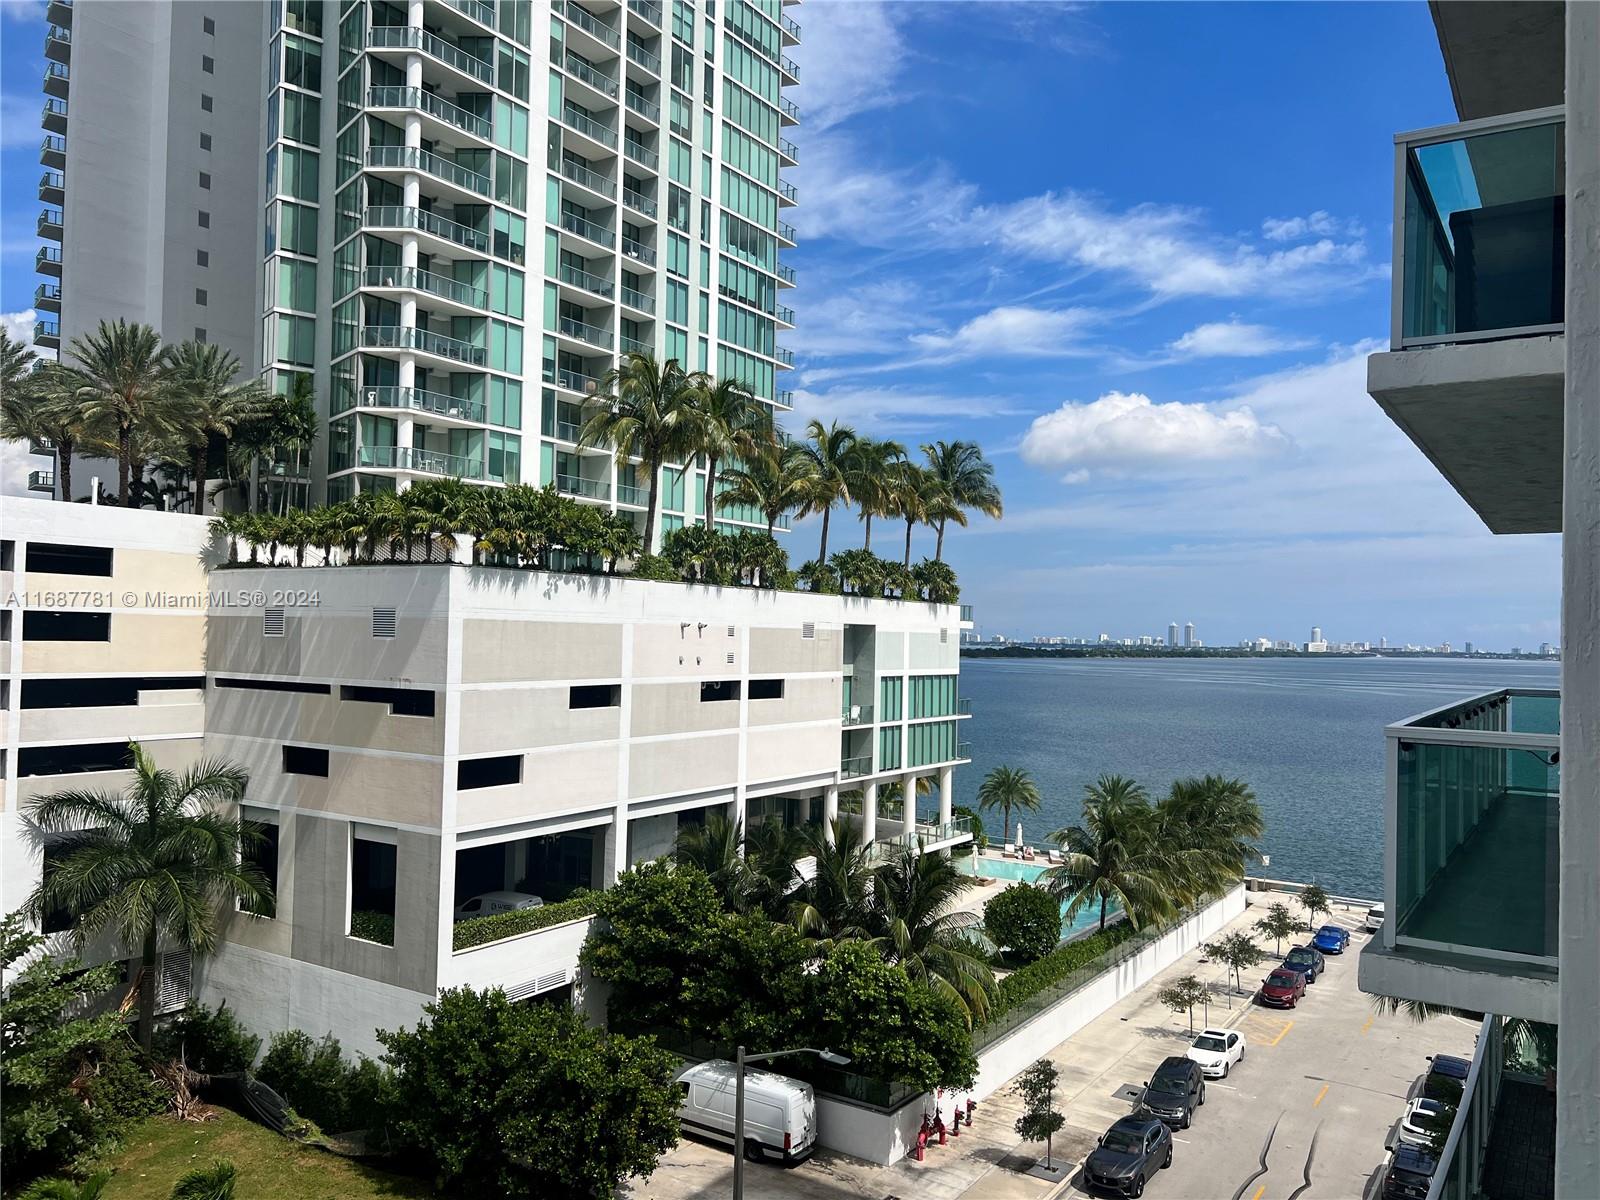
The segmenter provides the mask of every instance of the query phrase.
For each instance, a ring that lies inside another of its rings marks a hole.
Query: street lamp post
[[[733,1200],[743,1200],[744,1138],[745,1065],[789,1055],[807,1053],[816,1055],[829,1065],[844,1066],[852,1061],[849,1057],[826,1050],[803,1047],[746,1056],[744,1045],[736,1047],[736,1079],[735,1083]]]

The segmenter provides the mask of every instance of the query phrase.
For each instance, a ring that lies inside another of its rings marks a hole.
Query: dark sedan
[[[1283,966],[1290,969],[1301,970],[1306,973],[1308,984],[1314,984],[1318,975],[1326,969],[1326,961],[1322,954],[1311,946],[1296,946],[1284,957]]]
[[[1433,1176],[1438,1166],[1438,1160],[1432,1155],[1416,1147],[1402,1144],[1396,1148],[1385,1172],[1381,1193],[1382,1200],[1426,1200]]]
[[[1157,1119],[1135,1115],[1120,1119],[1097,1140],[1097,1146],[1087,1158],[1083,1171],[1083,1184],[1090,1192],[1108,1192],[1119,1196],[1136,1197],[1142,1195],[1147,1182],[1160,1170],[1171,1165],[1173,1150],[1172,1136],[1163,1122]]]

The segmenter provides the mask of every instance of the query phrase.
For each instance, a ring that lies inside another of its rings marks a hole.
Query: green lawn
[[[231,1160],[238,1171],[237,1200],[367,1200],[379,1197],[431,1197],[433,1191],[417,1180],[378,1171],[312,1148],[301,1146],[225,1109],[216,1109],[217,1118],[203,1123],[181,1122],[166,1116],[152,1118],[128,1133],[122,1151],[107,1163],[115,1172],[104,1193],[104,1200],[167,1200],[177,1179],[186,1171],[224,1157]]]

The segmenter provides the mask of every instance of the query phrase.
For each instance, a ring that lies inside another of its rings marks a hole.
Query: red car
[[[1279,969],[1271,972],[1262,985],[1258,995],[1261,1004],[1275,1007],[1294,1008],[1306,990],[1305,973]]]

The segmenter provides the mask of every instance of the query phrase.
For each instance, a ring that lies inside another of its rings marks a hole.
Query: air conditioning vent
[[[731,638],[736,637],[736,627],[730,624],[727,628],[727,636]]]
[[[801,634],[802,640],[814,640],[816,635],[816,627],[814,622],[807,622],[802,625]]]
[[[726,662],[730,665],[734,664],[735,658],[735,654],[732,652],[728,652],[726,656]]]
[[[266,608],[263,613],[263,624],[262,631],[264,637],[285,637],[285,611],[283,607]]]
[[[395,608],[375,608],[372,613],[372,637],[377,638],[393,639],[396,635],[397,614]]]
[[[157,1010],[162,1013],[182,1009],[190,1000],[191,958],[188,950],[163,954],[160,959],[160,970],[157,991]]]
[[[940,638],[941,644],[947,644],[948,640],[948,628],[941,628],[940,633]]]

